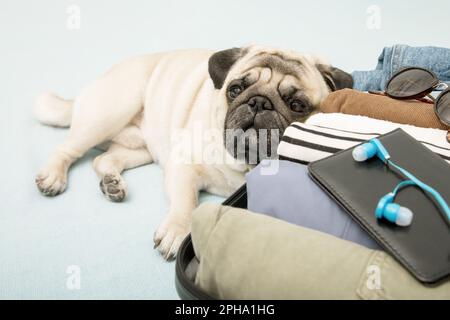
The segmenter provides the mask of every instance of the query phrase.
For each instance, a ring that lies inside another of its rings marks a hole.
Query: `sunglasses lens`
[[[413,68],[400,72],[391,79],[386,87],[386,91],[389,96],[396,98],[407,98],[415,96],[423,92],[430,90],[436,83],[436,78],[432,73],[425,70]]]
[[[448,91],[443,92],[436,102],[436,112],[440,120],[444,123],[450,126],[450,90]]]

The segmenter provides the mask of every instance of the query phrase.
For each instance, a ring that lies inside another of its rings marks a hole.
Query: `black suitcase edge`
[[[194,258],[194,252],[190,233],[184,240],[181,245],[177,255],[176,262],[176,275],[175,280],[176,290],[179,296],[183,300],[216,300],[216,299],[204,291],[195,286],[194,282],[188,279],[185,273],[185,270],[190,261]]]
[[[192,243],[191,235],[189,234],[183,241],[177,253],[175,271],[175,284],[177,293],[182,300],[218,300],[199,288],[195,286],[194,282],[188,279],[185,273],[186,268],[189,263],[194,257],[195,254]],[[246,185],[244,184],[221,204],[225,205],[245,209],[247,208],[247,196]]]
[[[237,208],[247,209],[247,195],[246,184],[244,184],[228,198],[222,203],[222,205],[231,206]]]

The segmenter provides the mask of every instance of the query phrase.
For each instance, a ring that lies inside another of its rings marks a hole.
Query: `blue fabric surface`
[[[174,283],[175,272],[174,263],[165,262],[153,247],[152,234],[166,213],[167,203],[163,188],[163,177],[161,169],[156,165],[149,165],[125,172],[124,177],[128,184],[129,196],[124,203],[112,203],[104,198],[98,186],[99,182],[90,162],[100,151],[93,150],[82,160],[74,165],[69,174],[69,183],[66,192],[54,198],[43,197],[34,186],[34,176],[40,166],[44,164],[47,156],[66,136],[67,131],[43,126],[32,120],[29,107],[9,112],[8,116],[23,113],[19,122],[12,117],[9,123],[4,120],[8,113],[2,110],[2,147],[9,151],[2,155],[3,172],[0,187],[0,299],[136,299],[178,299]],[[67,273],[74,264],[80,271],[80,290],[72,290],[66,285],[72,274]],[[222,198],[203,194],[200,200],[221,202]],[[19,102],[24,102],[22,97],[18,97]]]
[[[153,247],[153,233],[166,214],[167,200],[163,189],[163,173],[157,165],[150,165],[124,172],[129,193],[125,203],[112,203],[105,199],[99,188],[99,182],[92,167],[92,161],[99,151],[93,150],[71,168],[66,192],[54,198],[46,198],[39,193],[34,183],[34,177],[49,155],[64,139],[69,131],[40,125],[33,117],[34,100],[41,91],[52,90],[67,98],[74,98],[84,86],[122,59],[137,53],[158,50],[136,45],[131,48],[121,45],[114,50],[102,51],[114,38],[99,42],[100,35],[92,35],[92,27],[87,26],[78,33],[72,33],[66,29],[64,23],[66,4],[29,4],[27,17],[19,20],[20,10],[11,11],[12,2],[0,14],[11,20],[10,25],[17,21],[17,29],[13,32],[10,27],[0,28],[3,41],[0,80],[0,153],[1,174],[0,193],[0,299],[92,299],[96,298],[145,299],[178,299],[174,284],[175,264],[165,262]],[[71,290],[65,285],[71,275],[66,273],[73,264],[81,270],[81,290]],[[221,202],[222,198],[204,194],[199,200]],[[88,41],[95,38],[96,43],[75,45],[75,41]],[[85,2],[86,13],[96,5]],[[41,17],[50,10],[53,19]],[[30,20],[31,11],[35,15],[37,20]],[[16,8],[27,5],[15,3]]]
[[[343,239],[358,243],[372,249],[380,249],[379,245],[327,194],[309,177],[307,166],[284,160],[265,160],[246,175],[248,199],[248,207],[250,211],[262,213],[288,222],[330,234]],[[273,168],[269,173],[268,168]]]

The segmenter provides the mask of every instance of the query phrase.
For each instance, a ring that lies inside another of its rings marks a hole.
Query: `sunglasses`
[[[417,67],[407,67],[394,74],[387,83],[386,88],[384,92],[374,91],[369,91],[369,93],[383,95],[385,95],[391,98],[403,100],[412,99],[427,103],[433,103],[435,113],[439,120],[445,125],[450,126],[450,89],[446,83],[440,82],[436,75],[432,72],[426,69]],[[430,93],[435,90],[444,90],[435,98]],[[448,141],[450,137],[448,133],[447,139]]]

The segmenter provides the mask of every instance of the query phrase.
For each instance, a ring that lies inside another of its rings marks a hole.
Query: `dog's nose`
[[[264,110],[272,110],[273,108],[273,106],[271,102],[268,98],[261,96],[254,96],[248,101],[248,105],[255,111],[258,112]]]

